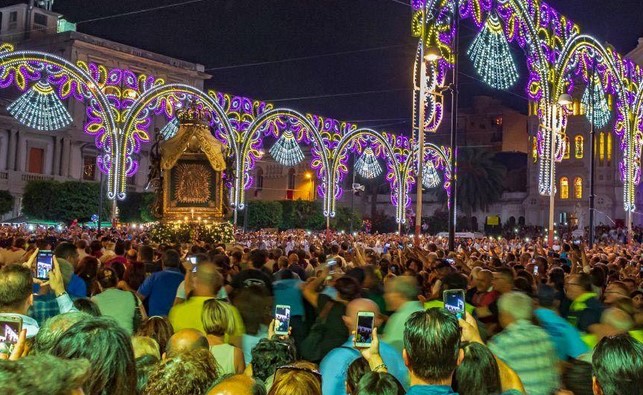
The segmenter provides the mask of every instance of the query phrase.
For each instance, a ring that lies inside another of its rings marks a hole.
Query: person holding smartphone
[[[345,384],[348,368],[353,361],[360,357],[360,352],[370,348],[376,336],[374,332],[382,322],[380,310],[376,303],[368,299],[359,298],[352,301],[347,305],[343,320],[348,330],[349,337],[345,343],[331,350],[323,359],[320,364],[320,371],[322,375],[322,388],[324,394],[343,395],[347,393]],[[395,348],[380,339],[377,348],[382,359],[381,366],[377,369],[387,370],[408,389],[408,373],[401,355]]]
[[[0,295],[0,318],[6,316],[22,318],[22,329],[26,330],[27,339],[35,336],[39,330],[38,322],[33,318],[27,315],[28,310],[34,304],[33,291],[33,287],[34,281],[31,270],[24,265],[16,264],[3,266],[0,270],[0,289],[4,290]],[[48,287],[53,294],[60,313],[65,313],[71,311],[77,311],[65,289],[57,259],[53,256],[53,270],[49,272],[49,280],[41,285]],[[27,263],[30,268],[39,251],[37,249]]]

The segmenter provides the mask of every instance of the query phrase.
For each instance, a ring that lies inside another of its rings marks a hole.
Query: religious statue
[[[584,229],[584,221],[585,215],[580,203],[576,203],[574,213],[577,220],[577,229]]]
[[[162,136],[159,132],[159,128],[155,128],[155,141],[151,148],[150,153],[150,163],[147,182],[145,188],[146,191],[152,188],[157,189],[161,184],[161,163],[160,144],[162,140]]]

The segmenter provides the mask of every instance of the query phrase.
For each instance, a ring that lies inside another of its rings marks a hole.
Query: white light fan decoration
[[[71,124],[72,118],[62,102],[58,97],[49,83],[45,81],[39,81],[30,89],[22,95],[7,107],[8,112],[17,120],[22,124],[31,128],[44,131],[52,131],[61,129]]]
[[[423,166],[423,186],[426,188],[434,188],[440,185],[441,179],[434,165],[430,160]]]
[[[282,133],[280,137],[271,148],[269,152],[274,159],[279,163],[285,166],[293,166],[304,160],[304,155],[291,130],[287,130]]]
[[[362,177],[368,179],[372,179],[378,177],[382,172],[382,168],[379,163],[373,151],[370,147],[367,147],[359,158],[354,165],[354,170]]]
[[[484,26],[472,43],[467,52],[477,72],[485,83],[497,89],[506,89],[514,85],[518,79],[518,72],[500,21],[497,15],[490,14],[487,19]]]
[[[611,112],[603,88],[599,75],[594,75],[590,80],[590,82],[584,92],[581,101],[586,107],[586,118],[598,128],[606,127],[611,117]]]

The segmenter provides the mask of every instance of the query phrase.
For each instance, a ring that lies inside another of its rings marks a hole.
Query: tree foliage
[[[120,221],[124,223],[132,223],[151,222],[156,221],[151,212],[151,206],[154,200],[155,194],[151,192],[131,192],[127,194],[126,199],[118,202],[119,216]]]
[[[282,205],[276,201],[261,201],[257,200],[248,202],[244,211],[244,215],[247,215],[247,220],[244,219],[246,225],[248,229],[278,228],[282,220]]]
[[[6,190],[2,190],[1,192],[0,190],[0,215],[4,214],[12,210],[14,202],[14,199],[12,195],[7,191]]]
[[[59,221],[69,223],[75,220],[82,222],[88,222],[93,214],[97,214],[99,206],[100,185],[96,183],[73,181],[62,182],[54,181],[31,181],[26,185],[23,197],[23,213],[29,217],[36,219],[50,221]],[[110,214],[109,201],[105,198],[102,217],[107,218]]]

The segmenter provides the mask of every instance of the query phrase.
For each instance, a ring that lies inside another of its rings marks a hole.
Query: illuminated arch
[[[629,122],[636,115],[628,103],[628,89],[621,80],[622,70],[614,63],[613,52],[607,50],[598,40],[588,35],[582,34],[574,37],[566,43],[555,66],[556,68],[554,84],[555,97],[565,92],[569,85],[568,79],[571,72],[583,73],[583,79],[588,80],[589,66],[593,67],[599,75],[608,93],[613,93],[616,97],[616,107],[617,119],[614,129],[615,134],[620,137],[621,144],[624,148],[624,153],[621,165],[621,179],[624,184],[623,192],[624,196],[624,208],[626,212],[633,211],[635,207],[635,187],[639,182],[640,168],[638,158],[640,158],[640,144],[636,136],[636,125]],[[588,62],[594,62],[591,66]]]
[[[247,131],[241,138],[241,143],[239,147],[239,164],[237,174],[237,186],[235,190],[238,195],[238,208],[242,210],[245,206],[245,189],[250,187],[252,179],[248,172],[254,167],[254,162],[262,157],[260,150],[265,132],[272,126],[277,134],[282,133],[275,124],[280,118],[287,117],[293,122],[299,123],[311,146],[311,152],[313,156],[311,167],[317,172],[317,176],[321,181],[318,187],[318,191],[323,197],[323,210],[325,216],[331,216],[334,197],[329,193],[331,178],[329,174],[330,164],[329,158],[331,154],[327,144],[328,140],[339,140],[338,136],[323,131],[323,124],[324,120],[320,117],[310,115],[306,116],[292,109],[279,108],[281,109],[270,109],[256,117],[250,125]],[[301,141],[304,136],[300,135],[296,140]]]
[[[103,151],[98,163],[108,173],[108,198],[113,199],[116,195],[119,170],[118,165],[120,138],[111,107],[107,98],[91,75],[88,69],[84,69],[58,56],[47,53],[34,51],[13,51],[13,47],[7,43],[0,47],[0,89],[13,84],[21,90],[25,90],[30,82],[40,80],[46,75],[49,82],[58,88],[58,96],[62,99],[66,99],[71,96],[80,101],[87,101],[87,113],[88,119],[84,129],[87,134],[94,136],[96,147]]]
[[[399,147],[395,148],[395,143],[388,140],[389,135],[368,128],[352,129],[344,134],[334,150],[334,154],[331,161],[331,180],[332,196],[334,196],[331,207],[331,216],[334,216],[335,206],[336,200],[341,197],[341,188],[340,183],[344,175],[348,172],[347,161],[351,150],[354,154],[361,153],[368,147],[372,147],[376,157],[384,159],[387,164],[387,169],[386,178],[391,187],[391,200],[393,205],[396,206],[396,221],[403,224],[405,204],[400,201],[400,193],[402,189],[402,174],[400,168],[396,159],[404,153]]]
[[[139,150],[141,142],[149,142],[149,136],[147,130],[152,115],[165,114],[169,119],[174,113],[178,104],[191,100],[196,100],[215,115],[214,120],[218,130],[215,135],[232,149],[231,153],[238,163],[238,147],[235,133],[224,110],[214,98],[197,88],[182,84],[168,84],[155,86],[141,94],[134,102],[126,114],[124,121],[123,131],[120,149],[123,154],[119,157],[121,170],[118,198],[125,199],[125,179],[132,162],[131,155]]]

